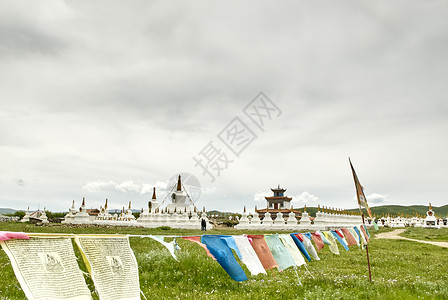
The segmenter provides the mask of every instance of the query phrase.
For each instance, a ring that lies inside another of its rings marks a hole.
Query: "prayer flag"
[[[265,235],[265,239],[268,246],[271,251],[272,254],[277,263],[278,263],[280,271],[282,271],[290,267],[294,267],[295,265],[293,258],[291,256],[288,251],[282,243],[279,238],[277,234],[273,235]]]
[[[257,275],[261,273],[266,274],[266,272],[258,257],[250,243],[248,238],[245,236],[234,236],[234,240],[237,247],[241,256],[241,261],[245,264],[252,275]]]
[[[139,300],[140,296],[139,275],[137,262],[133,252],[130,246],[128,236],[107,235],[97,236],[82,236],[76,235],[75,240],[80,250],[98,293],[99,299],[112,299],[121,300],[128,299]]]
[[[221,239],[225,240],[225,241],[230,248],[234,250],[240,260],[242,258],[241,254],[235,242],[234,237],[235,236],[227,236],[223,235],[222,234]]]
[[[329,245],[329,246],[333,244],[327,239],[326,235],[322,232],[320,232],[320,236],[322,240],[325,245]]]
[[[294,261],[297,266],[300,266],[306,263],[303,257],[291,236],[288,234],[280,234],[279,237],[282,242],[292,257]]]
[[[252,238],[252,246],[262,264],[266,271],[267,270],[272,269],[277,267],[278,269],[279,265],[275,260],[265,240],[263,235],[248,235],[248,237]]]
[[[372,221],[374,219],[372,215],[372,213],[367,203],[367,199],[364,193],[363,187],[361,185],[358,179],[357,175],[351,162],[349,158],[349,160],[350,164],[353,175],[353,176],[355,183],[357,198],[359,207],[362,212],[361,207],[364,207],[366,210],[368,214]]]
[[[167,248],[170,253],[175,260],[178,261],[178,260],[174,252],[175,252],[175,244],[173,243],[168,243],[164,241],[164,236],[158,236],[150,235],[151,238],[157,241]]]
[[[367,243],[369,243],[369,236],[368,232],[364,226],[360,226],[360,229],[363,234],[364,234],[364,238],[365,238]]]
[[[304,234],[303,235],[303,242],[308,253],[316,260],[320,260],[320,258],[319,258],[315,248],[314,247],[311,241],[311,235],[310,233],[306,233]]]
[[[347,228],[341,228],[341,230],[343,233],[347,241],[347,244],[348,246],[357,245],[356,239],[354,237]]]
[[[244,281],[248,279],[246,275],[241,267],[236,260],[234,256],[230,247],[229,247],[224,239],[217,235],[202,235],[201,241],[206,245],[210,252],[216,259],[216,260],[221,266],[229,275],[233,280],[238,281]]]
[[[199,245],[206,251],[207,255],[208,256],[214,259],[215,259],[214,257],[207,248],[205,244],[201,243],[201,237],[199,236],[192,236],[188,237],[182,237],[183,239],[188,240]]]
[[[305,247],[305,246],[303,243],[303,238],[300,233],[291,233],[290,235],[298,248],[305,258],[309,261],[311,261],[311,258]]]
[[[0,241],[3,241],[13,239],[13,238],[18,239],[30,239],[28,235],[22,232],[12,232],[0,231]]]
[[[22,239],[18,239],[3,241],[1,243],[3,249],[10,259],[15,274],[25,295],[29,299],[37,300],[43,299],[87,300],[92,299],[90,291],[87,286],[75,256],[72,243],[70,238],[41,237],[37,238],[33,238],[26,240]]]
[[[315,232],[311,234],[311,237],[315,244],[318,250],[319,251],[324,248],[324,243],[320,235]]]
[[[337,241],[348,251],[349,251],[349,249],[345,241],[341,238],[340,234],[336,231],[331,231],[331,234],[332,232],[334,239],[335,237]]]
[[[327,231],[325,231],[324,230],[323,235],[331,244],[330,246],[329,244],[330,251],[335,254],[338,255],[340,254],[338,248],[336,240],[334,238],[332,233]]]

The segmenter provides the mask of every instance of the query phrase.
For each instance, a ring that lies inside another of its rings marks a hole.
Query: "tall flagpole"
[[[369,276],[369,281],[371,282],[372,280],[371,275],[371,271],[369,257],[368,249],[368,245],[366,242],[366,253],[368,266]],[[364,213],[362,213],[362,217],[363,225],[365,225],[365,222]]]
[[[349,157],[349,160],[353,176],[355,184],[356,191],[358,202],[359,208],[361,212],[362,217],[363,225],[365,225],[365,220],[360,201],[359,196],[361,192],[364,195],[362,188],[363,189],[360,184],[355,171]],[[369,256],[368,249],[368,245],[366,242],[366,252],[368,267],[369,275],[369,279],[370,283],[372,281],[371,276],[371,272]]]

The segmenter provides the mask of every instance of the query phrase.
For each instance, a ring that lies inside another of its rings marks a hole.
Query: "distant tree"
[[[138,219],[140,216],[141,212],[136,212],[132,213],[135,218]]]
[[[23,211],[17,211],[12,215],[18,217],[21,219],[25,216],[25,212]]]
[[[57,212],[45,211],[46,214],[48,219],[64,218],[63,217],[68,213],[64,212]]]

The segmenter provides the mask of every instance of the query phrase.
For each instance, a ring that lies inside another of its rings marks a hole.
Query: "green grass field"
[[[182,249],[178,254],[179,262],[175,261],[164,247],[154,240],[147,238],[130,238],[132,248],[138,261],[140,274],[140,287],[148,299],[236,299],[240,298],[251,299],[413,299],[448,299],[448,249],[425,244],[402,240],[383,240],[372,238],[369,248],[373,282],[369,282],[365,251],[359,250],[357,246],[352,246],[348,253],[340,246],[341,256],[333,255],[326,247],[319,254],[321,261],[312,261],[306,265],[310,274],[302,267],[297,270],[303,286],[299,286],[294,269],[289,269],[283,272],[274,271],[264,275],[252,276],[242,264],[250,280],[243,282],[235,282],[225,272],[218,263],[207,257],[200,246],[178,238],[178,244]],[[95,227],[73,228],[66,226],[38,226],[16,223],[1,223],[0,230],[8,231],[75,233],[118,233],[141,234],[182,235],[201,235],[200,231],[148,229],[138,228],[101,228]],[[8,258],[2,250],[0,256],[0,266],[2,270],[2,279],[0,283],[0,299],[24,299],[24,295],[15,277]],[[416,228],[409,228],[403,235],[409,237],[423,239],[428,235],[430,240],[448,241],[448,229],[435,230]],[[243,232],[231,229],[207,231],[207,234],[242,234]],[[78,251],[76,251],[81,269],[86,270]],[[92,282],[87,275],[86,280],[93,292]],[[392,229],[381,229],[380,233]],[[93,299],[99,298],[92,292]]]

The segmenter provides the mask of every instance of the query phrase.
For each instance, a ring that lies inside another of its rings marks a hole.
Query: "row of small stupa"
[[[279,211],[276,213],[274,219],[268,208],[264,214],[264,217],[260,216],[255,206],[255,213],[247,214],[245,206],[241,217],[239,220],[239,224],[234,227],[238,229],[249,229],[272,230],[328,230],[336,228],[354,226],[362,224],[362,217],[358,215],[348,213],[342,210],[328,209],[323,209],[321,212],[320,205],[313,221],[312,222],[305,206],[300,218],[298,218],[292,206],[288,213]]]
[[[127,210],[123,209],[121,213],[110,214],[108,208],[108,201],[107,199],[104,207],[100,207],[98,215],[94,216],[89,214],[85,206],[85,201],[84,197],[80,210],[75,209],[74,200],[68,213],[65,217],[63,223],[74,224],[89,224],[108,225],[131,226],[140,226],[150,228],[166,226],[173,228],[196,229],[201,228],[201,220],[204,219],[208,223],[207,215],[204,207],[202,212],[198,212],[196,208],[191,209],[191,205],[186,204],[187,193],[182,188],[181,179],[179,175],[176,192],[175,190],[171,196],[173,202],[169,204],[163,209],[161,208],[159,202],[157,201],[155,187],[153,189],[153,195],[151,201],[148,202],[148,209],[142,210],[138,219],[133,215],[130,202]]]
[[[434,211],[432,210],[432,206],[430,202],[429,209],[426,214],[426,218],[419,215],[415,215],[411,218],[405,218],[403,215],[394,217],[389,216],[380,218],[377,220],[377,224],[381,227],[391,227],[396,228],[412,226],[412,227],[433,228],[448,228],[448,217],[444,218],[439,218],[435,217]]]

